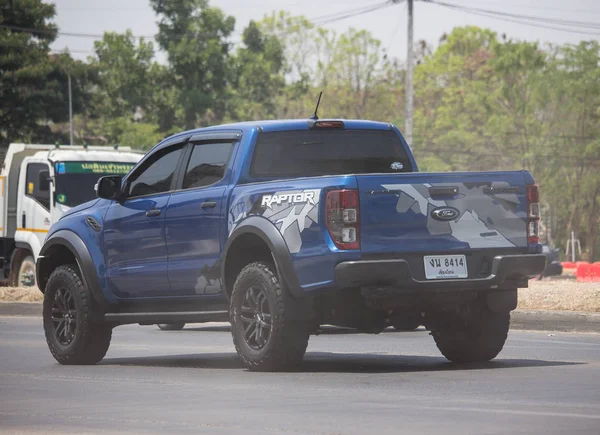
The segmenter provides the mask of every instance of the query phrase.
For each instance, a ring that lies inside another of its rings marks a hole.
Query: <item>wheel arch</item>
[[[59,266],[66,264],[76,264],[81,275],[81,278],[89,290],[95,303],[97,303],[101,308],[105,309],[108,304],[101,289],[95,266],[89,251],[82,239],[74,232],[67,230],[60,230],[53,234],[47,239],[42,248],[36,266],[36,278],[40,291],[44,293],[50,274]]]
[[[224,292],[229,299],[237,274],[244,266],[254,261],[263,260],[269,260],[268,255],[270,255],[275,264],[276,270],[280,278],[293,295],[300,298],[305,295],[299,285],[296,273],[294,269],[288,247],[279,230],[268,219],[257,216],[251,216],[240,223],[234,230],[228,239],[224,247],[221,273]]]

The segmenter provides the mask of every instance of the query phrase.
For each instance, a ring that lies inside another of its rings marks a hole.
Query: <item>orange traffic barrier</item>
[[[596,264],[584,263],[578,265],[576,273],[577,281],[580,282],[600,282],[600,265]]]
[[[563,269],[576,269],[577,267],[576,263],[572,262],[562,262]]]

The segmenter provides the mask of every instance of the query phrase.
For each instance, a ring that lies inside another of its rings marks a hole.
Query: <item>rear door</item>
[[[184,171],[176,192],[171,197],[166,215],[166,226],[168,258],[168,274],[171,287],[171,295],[213,295],[221,292],[220,268],[219,261],[221,250],[221,232],[225,230],[226,191],[230,175],[227,170],[234,148],[234,142],[230,139],[215,140],[212,133],[213,139],[202,139],[198,136],[191,143],[184,162]]]

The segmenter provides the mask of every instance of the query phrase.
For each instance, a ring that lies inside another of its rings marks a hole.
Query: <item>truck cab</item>
[[[58,147],[53,145],[11,144],[4,157],[2,169],[0,173],[0,259],[3,271],[3,278],[11,286],[35,286],[35,262],[51,225],[59,220],[61,216],[71,208],[95,199],[94,186],[100,177],[106,175],[126,174],[141,158],[142,154],[132,152],[129,147],[121,148],[90,146],[70,146]]]

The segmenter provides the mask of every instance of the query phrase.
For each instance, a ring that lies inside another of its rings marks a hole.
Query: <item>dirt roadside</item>
[[[531,280],[528,289],[519,289],[519,310],[539,310],[593,312],[600,312],[600,283],[584,283],[576,282],[574,278],[567,275],[554,279],[545,279],[541,281]],[[43,300],[43,295],[36,289],[0,287],[0,302],[39,302]]]

